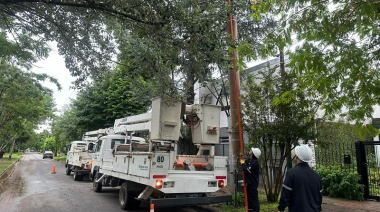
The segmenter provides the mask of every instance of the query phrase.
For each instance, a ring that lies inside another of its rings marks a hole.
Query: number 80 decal
[[[164,156],[158,156],[157,158],[157,162],[164,162]]]

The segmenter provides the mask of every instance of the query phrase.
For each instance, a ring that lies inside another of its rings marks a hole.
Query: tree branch
[[[0,0],[0,4],[9,5],[20,3],[40,3],[49,5],[62,6],[79,8],[83,8],[97,10],[110,15],[121,18],[128,19],[141,23],[151,25],[163,25],[167,23],[165,22],[160,22],[146,21],[139,19],[139,18],[129,14],[122,12],[116,10],[103,3],[97,3],[93,1],[92,2],[86,1],[82,3],[77,3],[63,2],[62,0],[58,1],[52,0]]]

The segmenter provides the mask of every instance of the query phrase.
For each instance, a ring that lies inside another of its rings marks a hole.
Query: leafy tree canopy
[[[93,84],[86,86],[78,95],[71,105],[67,107],[62,115],[54,118],[52,129],[53,134],[56,138],[58,143],[62,144],[72,142],[70,141],[81,139],[84,132],[92,130],[96,130],[102,128],[113,127],[115,119],[121,118],[146,112],[151,103],[151,93],[149,92],[151,85],[143,80],[139,77],[132,79],[126,74],[124,70],[119,69],[115,69],[104,74],[102,79],[93,82]],[[135,87],[141,91],[134,91],[132,83],[140,83],[140,87]]]
[[[279,17],[279,27],[268,36],[262,48],[263,55],[275,54],[278,46],[287,47],[292,46],[296,48],[288,48],[289,62],[288,67],[295,72],[301,89],[313,98],[318,98],[322,100],[322,107],[328,116],[339,112],[349,120],[362,120],[368,117],[372,117],[373,105],[378,104],[380,96],[379,80],[377,67],[380,61],[379,29],[378,25],[380,17],[379,10],[379,1],[297,1],[291,0],[289,1],[261,1],[252,7],[255,12],[254,18],[259,19],[261,14],[272,12]],[[349,110],[346,114],[342,112],[343,107]]]
[[[44,74],[40,74],[28,73],[20,70],[14,66],[9,65],[5,60],[0,58],[0,135],[2,143],[1,144],[8,145],[10,140],[13,140],[20,136],[24,137],[28,137],[25,132],[29,132],[48,117],[52,116],[54,105],[52,97],[52,91],[49,89],[41,85],[41,81],[50,77]]]
[[[0,29],[7,33],[6,41],[13,39],[21,43],[18,38],[25,34],[43,47],[46,41],[57,41],[60,54],[65,55],[66,66],[77,79],[77,85],[81,85],[88,77],[95,79],[115,64],[115,55],[121,52],[117,62],[127,66],[133,65],[141,70],[149,71],[159,76],[169,75],[174,71],[191,71],[194,76],[190,79],[184,79],[190,84],[198,79],[202,80],[211,76],[208,72],[216,67],[225,68],[226,62],[227,42],[229,38],[227,31],[228,14],[233,10],[239,20],[239,42],[247,42],[257,47],[266,30],[273,25],[272,19],[265,19],[255,22],[249,18],[250,10],[250,1],[234,1],[231,8],[225,0],[207,1],[190,0],[158,1],[145,0],[141,1],[129,0],[55,0],[5,0],[0,2],[0,13],[4,19],[0,22]],[[125,36],[132,36],[136,41],[129,40],[130,45],[126,45]],[[41,57],[46,56],[47,51],[38,52]],[[163,79],[160,83],[169,81]]]

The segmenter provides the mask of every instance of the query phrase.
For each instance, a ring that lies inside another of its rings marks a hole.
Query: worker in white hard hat
[[[278,211],[284,211],[287,206],[289,212],[299,212],[303,211],[312,212],[318,212],[322,211],[321,205],[322,203],[322,185],[320,176],[313,169],[309,167],[308,162],[312,162],[312,149],[307,145],[303,144],[295,147],[295,156],[296,166],[288,170],[283,184],[281,196],[278,208]]]
[[[251,212],[259,212],[260,210],[260,206],[258,196],[259,174],[259,169],[260,171],[258,159],[260,157],[261,153],[260,149],[258,148],[251,148],[249,154],[250,156],[251,157],[242,163],[242,168],[245,174],[246,186],[247,191],[248,209]]]

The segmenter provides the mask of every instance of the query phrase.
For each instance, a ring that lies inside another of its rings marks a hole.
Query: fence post
[[[357,171],[361,178],[361,182],[360,183],[364,185],[364,197],[366,200],[369,196],[369,192],[368,177],[366,161],[365,148],[363,141],[359,141],[355,143],[356,153],[357,167]]]

